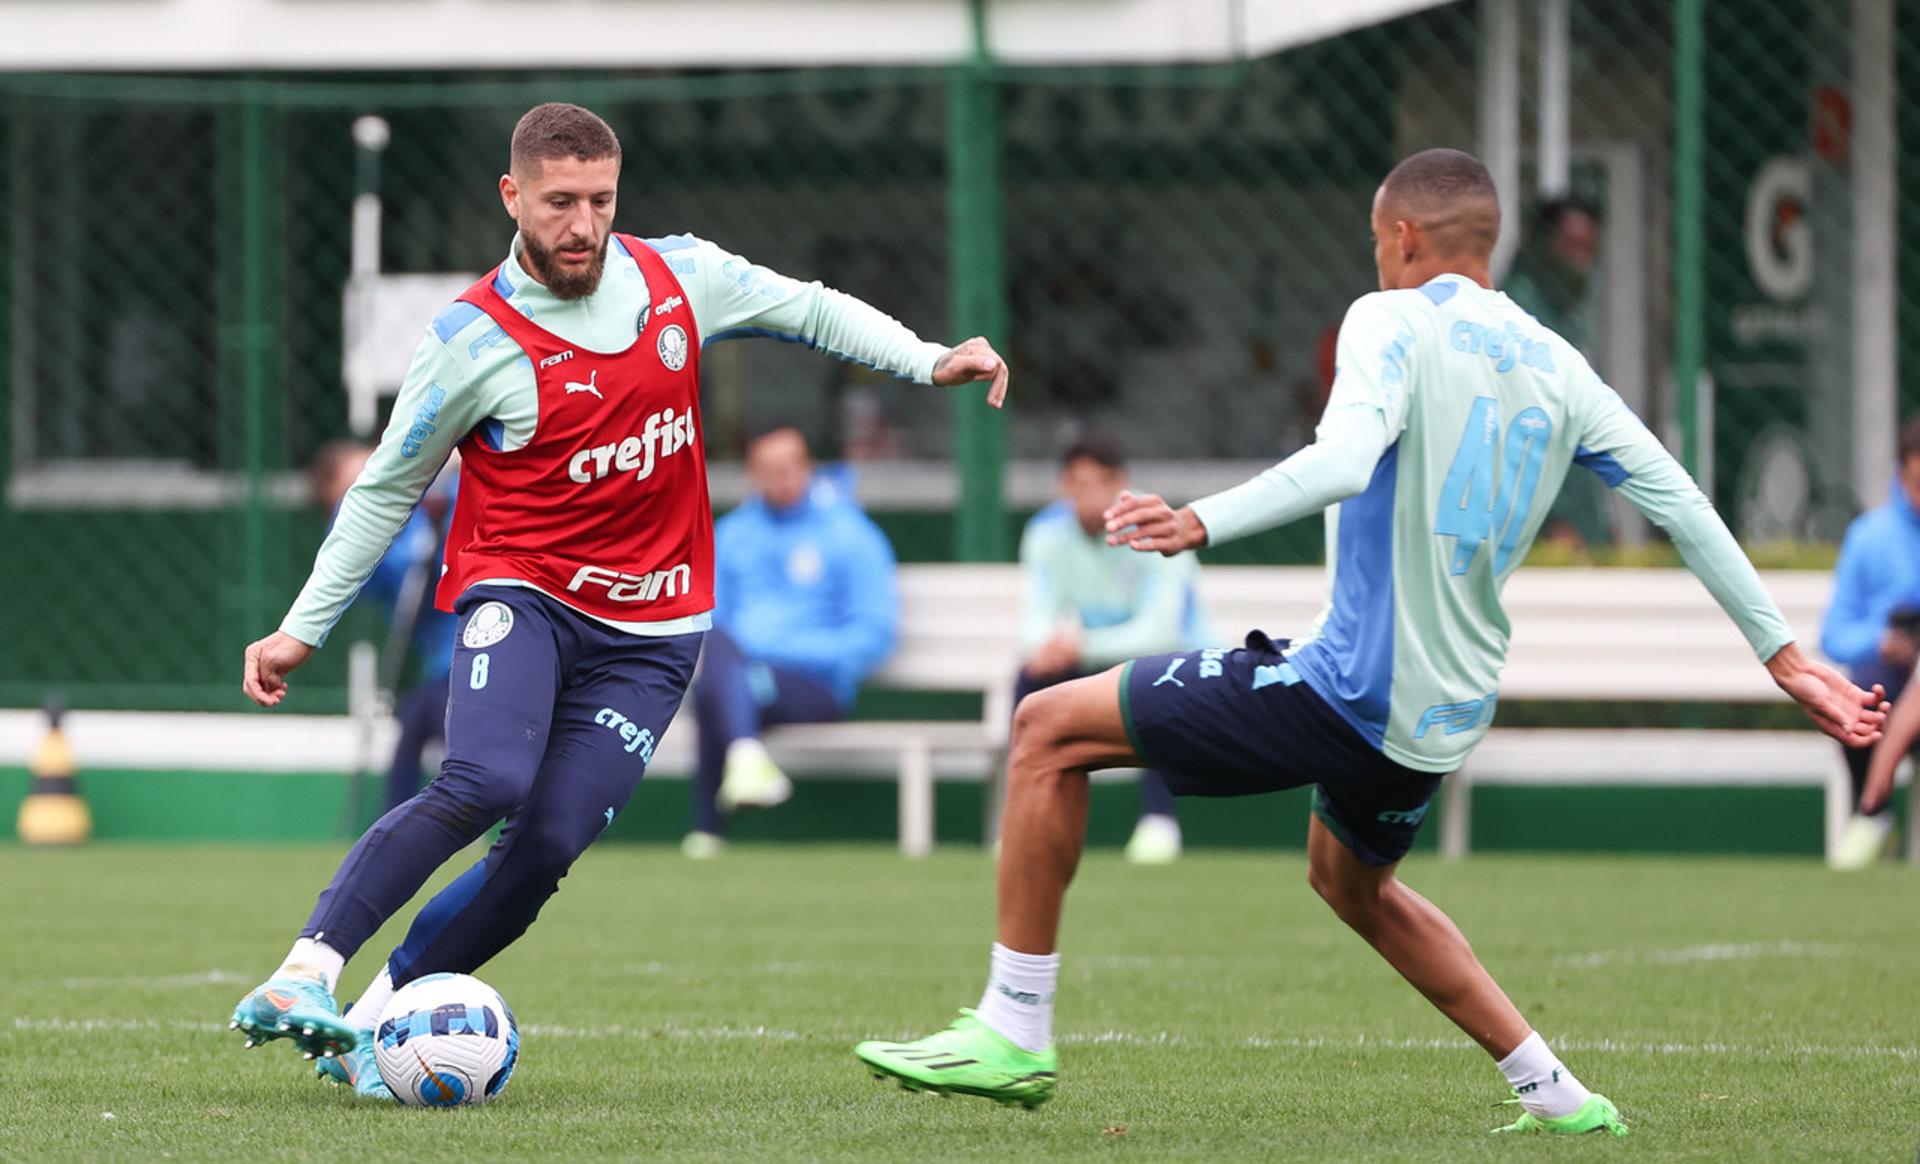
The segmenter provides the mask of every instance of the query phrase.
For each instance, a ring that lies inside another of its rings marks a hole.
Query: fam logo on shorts
[[[503,640],[512,629],[514,618],[512,610],[507,604],[499,601],[489,601],[476,609],[470,617],[464,630],[462,638],[463,645],[471,649],[481,649],[493,646]]]
[[[672,324],[663,329],[657,341],[657,352],[664,366],[671,371],[679,371],[685,366],[689,353],[689,341],[685,329],[677,324]]]

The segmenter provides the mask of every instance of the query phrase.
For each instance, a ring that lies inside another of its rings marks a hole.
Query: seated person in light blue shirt
[[[1829,657],[1846,668],[1854,683],[1865,687],[1884,686],[1888,699],[1899,701],[1920,658],[1920,417],[1910,417],[1900,430],[1897,443],[1897,462],[1886,502],[1856,517],[1848,529],[1836,562],[1833,593],[1821,627],[1821,648]],[[1879,859],[1889,840],[1892,824],[1890,805],[1883,803],[1874,814],[1855,815],[1831,859],[1835,867],[1855,871]],[[1888,729],[1887,738],[1864,747],[1843,747],[1856,805],[1860,803],[1873,757],[1895,734]]]
[[[1106,434],[1088,433],[1063,454],[1059,498],[1034,516],[1026,527],[1019,552],[1024,588],[1020,641],[1024,661],[1016,681],[1015,704],[1036,690],[1099,671],[1138,655],[1205,647],[1207,634],[1196,595],[1198,564],[1191,552],[1168,558],[1141,554],[1107,544],[1104,514],[1129,483],[1121,444]],[[1160,773],[1147,770],[1141,780],[1141,816],[1126,851],[1130,862],[1152,864],[1172,862],[1180,852],[1181,838],[1172,795]]]
[[[857,506],[847,490],[816,472],[803,434],[789,423],[760,428],[746,445],[746,470],[752,496],[715,526],[715,611],[691,693],[699,734],[699,760],[693,795],[693,827],[682,847],[690,857],[717,855],[726,812],[741,807],[769,807],[786,801],[793,788],[757,737],[766,725],[836,721],[853,705],[857,685],[891,654],[900,622],[894,555],[883,533]]]

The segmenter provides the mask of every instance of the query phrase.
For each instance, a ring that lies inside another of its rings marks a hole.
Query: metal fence
[[[1920,343],[1920,203],[1893,171],[1920,131],[1920,11],[1885,0],[1485,0],[1426,12],[1263,59],[1214,66],[1084,69],[836,70],[674,75],[0,76],[0,360],[1,590],[26,617],[0,641],[0,704],[31,704],[55,687],[83,705],[232,708],[240,645],[274,625],[304,574],[323,525],[298,472],[322,444],[349,431],[343,320],[356,194],[376,186],[384,208],[377,263],[384,273],[478,273],[503,259],[511,230],[493,189],[514,119],[537,100],[574,99],[606,115],[625,145],[619,227],[648,236],[689,230],[778,270],[835,285],[885,308],[931,339],[987,331],[1013,360],[1016,398],[1006,418],[779,344],[719,344],[705,363],[709,445],[723,463],[745,425],[771,413],[800,419],[826,453],[859,459],[904,559],[1006,556],[1014,521],[1045,498],[1048,460],[1069,432],[1091,423],[1119,431],[1177,494],[1216,462],[1270,462],[1307,439],[1331,375],[1331,340],[1347,302],[1374,285],[1366,212],[1377,180],[1403,152],[1440,143],[1481,150],[1511,196],[1513,294],[1582,340],[1602,371],[1690,457],[1745,535],[1831,541],[1884,480],[1892,454],[1875,395],[1916,403]],[[1597,496],[1568,501],[1568,526],[1593,544],[1642,536]],[[1295,559],[1317,553],[1316,529],[1277,534],[1240,558]],[[338,707],[341,661],[322,655],[306,707]],[[390,127],[375,178],[352,127],[370,114]],[[1542,192],[1579,196],[1555,218],[1535,212]]]

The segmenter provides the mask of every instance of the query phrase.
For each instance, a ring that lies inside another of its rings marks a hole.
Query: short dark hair
[[[621,156],[620,144],[611,127],[597,115],[581,106],[550,101],[534,107],[520,118],[513,132],[510,149],[510,170],[523,173],[533,164],[561,158],[592,161],[610,157],[618,160]]]
[[[1090,430],[1083,433],[1067,446],[1061,456],[1061,468],[1066,468],[1080,460],[1089,460],[1109,471],[1120,471],[1126,469],[1126,458],[1123,446],[1117,438],[1101,430]]]
[[[331,483],[333,475],[344,461],[351,457],[368,455],[371,451],[370,447],[361,441],[343,438],[328,441],[316,451],[306,469],[306,478],[310,497],[317,503],[323,501],[326,490]]]
[[[1908,459],[1920,457],[1920,413],[1909,417],[1900,430],[1898,440],[1899,459],[1902,464]]]
[[[1578,193],[1564,193],[1540,201],[1534,208],[1535,227],[1544,232],[1556,231],[1564,218],[1573,213],[1583,214],[1597,223],[1604,223],[1604,215],[1598,203],[1585,195]]]
[[[757,443],[778,433],[790,431],[797,435],[811,458],[811,444],[805,432],[798,423],[788,418],[781,417],[763,419],[749,423],[742,431],[740,446],[743,456]]]
[[[1408,220],[1424,229],[1443,253],[1490,252],[1498,238],[1500,219],[1498,191],[1486,166],[1471,154],[1455,149],[1437,148],[1420,151],[1398,163],[1381,184],[1382,206],[1388,217]]]

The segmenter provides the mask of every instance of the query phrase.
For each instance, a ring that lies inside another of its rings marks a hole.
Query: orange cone
[[[62,710],[57,702],[50,702],[46,708],[49,724],[47,733],[31,760],[30,770],[34,778],[32,790],[21,803],[17,828],[21,841],[33,845],[71,845],[85,842],[91,834],[91,813],[78,791],[72,753],[60,727]]]

